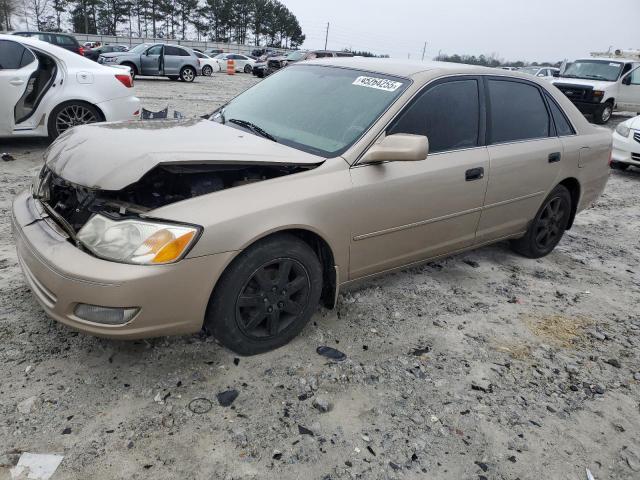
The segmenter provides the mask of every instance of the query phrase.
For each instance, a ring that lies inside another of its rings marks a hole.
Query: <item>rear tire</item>
[[[613,106],[610,102],[606,102],[600,106],[594,111],[593,116],[594,123],[601,125],[607,123],[610,119],[612,115],[613,111]]]
[[[545,200],[533,220],[530,224],[526,233],[522,238],[511,241],[511,246],[514,251],[526,257],[534,259],[546,256],[555,248],[560,241],[569,223],[572,209],[572,200],[568,189],[562,185],[557,185]]]
[[[180,74],[180,79],[185,82],[189,83],[193,82],[196,76],[196,72],[194,68],[190,66],[186,66],[181,69]]]
[[[269,351],[283,346],[299,334],[316,310],[320,299],[323,284],[322,267],[315,253],[307,244],[290,234],[283,234],[273,236],[258,242],[239,255],[221,276],[210,299],[205,318],[205,326],[222,345],[241,355],[253,355]]]
[[[94,106],[88,103],[81,101],[68,101],[59,105],[54,108],[49,116],[47,123],[48,134],[50,139],[53,140],[70,128],[74,126],[88,124],[103,121],[100,111]]]
[[[205,76],[210,76],[213,74],[213,70],[211,66],[210,65],[206,65],[202,67],[202,75]]]

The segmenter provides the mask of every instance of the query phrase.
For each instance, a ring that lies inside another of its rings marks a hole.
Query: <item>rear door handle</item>
[[[14,78],[9,81],[10,84],[15,86],[19,86],[24,84],[26,82],[23,80],[18,78]]]
[[[466,171],[465,174],[465,180],[468,181],[472,181],[482,179],[484,176],[484,168],[480,167],[476,167],[478,168],[473,168]]]
[[[559,152],[555,152],[548,155],[548,162],[551,163],[559,162],[561,159],[561,153]]]

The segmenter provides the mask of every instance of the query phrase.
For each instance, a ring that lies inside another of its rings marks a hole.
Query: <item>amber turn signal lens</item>
[[[195,232],[189,232],[179,237],[172,240],[165,244],[158,252],[152,260],[152,263],[164,263],[171,262],[180,257],[195,235]]]

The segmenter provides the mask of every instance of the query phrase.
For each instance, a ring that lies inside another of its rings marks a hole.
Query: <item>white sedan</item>
[[[202,69],[202,75],[207,76],[211,76],[215,72],[221,71],[220,65],[215,58],[213,58],[201,52],[193,50],[195,54],[198,58]]]
[[[613,140],[612,161],[611,166],[616,169],[625,170],[630,166],[634,166],[640,168],[640,116],[636,116],[617,125],[616,129],[613,134]]]
[[[253,65],[255,64],[255,60],[247,56],[239,54],[228,53],[220,54],[215,57],[215,58],[220,66],[220,71],[226,71],[227,67],[227,60],[233,60],[235,65],[235,71],[237,72],[252,73]]]
[[[53,139],[75,125],[105,121],[131,120],[139,117],[140,101],[133,93],[133,81],[129,71],[101,65],[81,56],[51,44],[27,37],[0,35],[0,137],[37,136],[48,136]]]

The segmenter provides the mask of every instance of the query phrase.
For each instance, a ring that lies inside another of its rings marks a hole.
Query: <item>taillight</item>
[[[133,86],[133,80],[130,74],[116,74],[115,77],[118,80],[126,87],[128,88],[132,88]]]
[[[83,46],[79,46],[78,49],[78,53],[83,56],[84,56],[84,50]]]

